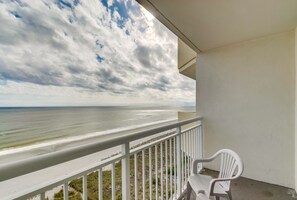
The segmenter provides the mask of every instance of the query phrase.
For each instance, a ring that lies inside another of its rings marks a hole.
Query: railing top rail
[[[166,125],[160,126],[154,128],[133,132],[130,134],[121,136],[114,138],[83,145],[67,149],[30,158],[1,165],[0,166],[0,182],[19,176],[32,172],[56,165],[62,163],[81,157],[104,150],[139,139],[156,134],[185,125],[191,123],[202,120],[202,117],[197,117],[191,119],[170,123]]]
[[[110,164],[120,160],[125,157],[123,156],[125,155],[118,154],[100,162],[101,163],[96,163],[78,170],[72,172],[63,176],[58,177],[40,185],[34,188],[31,188],[28,190],[19,191],[6,197],[6,199],[30,199],[30,197],[40,194],[43,191],[49,190],[57,186],[83,176],[83,175],[100,169],[100,170]]]
[[[179,133],[171,134],[168,136],[162,138],[155,141],[153,141],[147,144],[142,145],[139,147],[137,147],[131,150],[130,152],[131,154],[135,154],[141,151],[149,148],[155,146],[155,145],[170,139],[176,137],[178,135],[180,135],[186,132],[194,129],[202,125],[196,125],[190,128],[186,129],[183,131]]]

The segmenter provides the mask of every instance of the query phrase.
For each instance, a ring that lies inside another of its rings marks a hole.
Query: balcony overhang
[[[196,80],[196,57],[194,58],[187,63],[187,64],[180,68],[179,67],[179,72],[184,75],[195,80]]]
[[[181,40],[179,38],[178,40],[178,68],[180,73],[190,78],[195,79],[196,79],[196,61],[197,53]]]
[[[198,53],[202,51],[204,52],[213,49],[234,44],[245,41],[265,36],[293,30],[297,25],[297,1],[295,0],[237,0],[210,1],[200,0],[174,1],[170,0],[136,0],[147,9],[159,20],[172,31],[191,48]]]

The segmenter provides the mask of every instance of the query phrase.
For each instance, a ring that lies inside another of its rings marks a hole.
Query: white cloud
[[[98,0],[79,1],[19,0],[17,1],[0,1],[0,23],[2,27],[0,35],[0,106],[9,104],[20,105],[27,104],[21,99],[31,99],[34,104],[53,105],[59,104],[63,105],[72,104],[75,96],[77,105],[125,104],[176,104],[194,102],[195,94],[195,82],[179,75],[177,68],[177,38],[160,23],[142,10],[135,1],[107,1],[108,8]],[[11,97],[15,97],[15,101],[11,101]]]

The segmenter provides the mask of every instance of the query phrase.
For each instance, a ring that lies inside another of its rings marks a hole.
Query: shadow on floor
[[[296,192],[292,189],[284,187],[266,183],[249,179],[245,178],[239,178],[239,179],[232,181],[231,184],[232,194],[233,200],[297,200]],[[218,172],[213,170],[205,169],[206,170],[202,173],[209,175],[213,177],[217,177],[218,176]],[[195,200],[195,195],[191,194],[191,200]],[[223,200],[225,199],[223,198],[219,198]]]

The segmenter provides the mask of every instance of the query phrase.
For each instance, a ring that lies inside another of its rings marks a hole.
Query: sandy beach
[[[25,190],[27,191],[34,190],[43,186],[54,182],[61,177],[66,177],[74,172],[92,165],[103,159],[120,151],[120,146],[112,148],[83,157],[48,168],[28,174],[15,178],[5,181],[0,183],[0,193],[1,199],[12,199],[16,196],[20,194]],[[95,140],[107,140],[111,138],[116,137],[120,135],[128,135],[134,132],[143,130],[159,126],[168,124],[174,120],[169,120],[164,122],[130,130],[118,132],[111,134],[101,135],[94,137],[87,138],[83,140],[61,144],[58,144],[54,146],[45,146],[47,147],[33,149],[29,151],[20,152],[13,154],[2,155],[0,158],[0,165],[4,163],[10,162],[17,159],[19,160],[38,155],[51,152],[60,150],[79,145],[86,144]],[[146,138],[131,142],[131,146],[141,143],[149,138]]]

